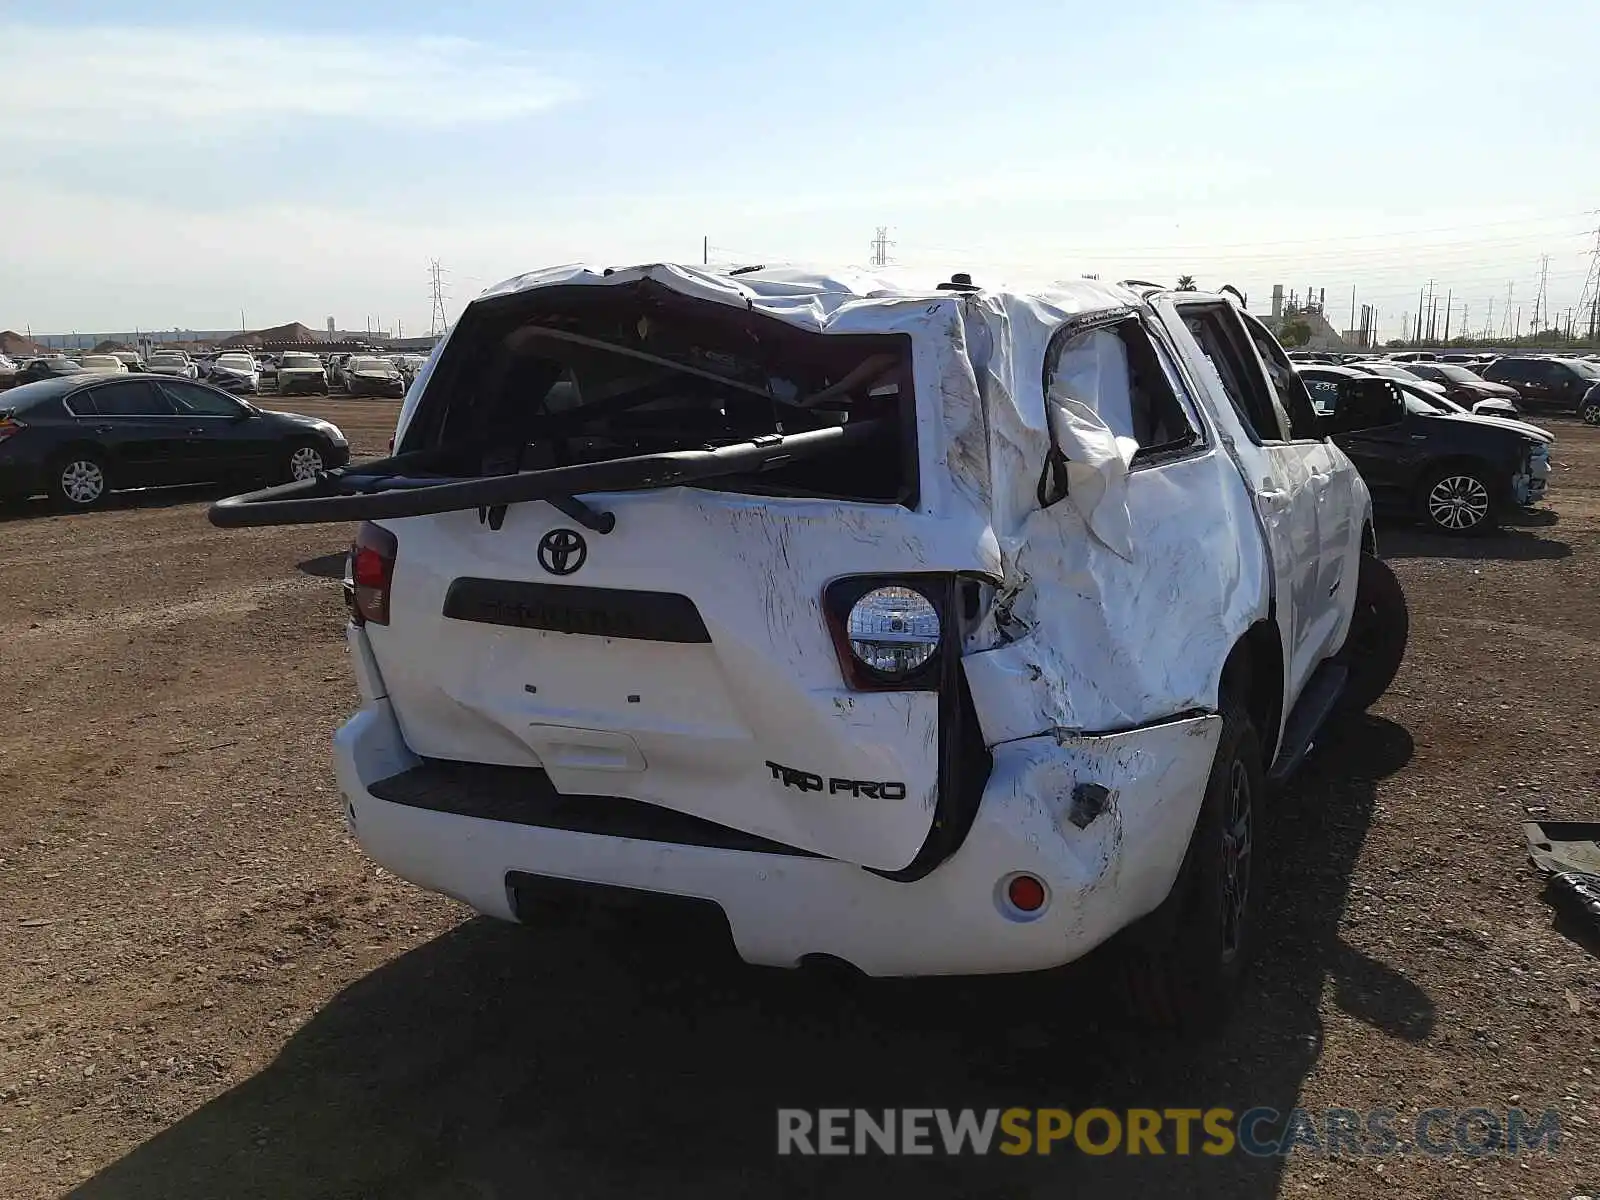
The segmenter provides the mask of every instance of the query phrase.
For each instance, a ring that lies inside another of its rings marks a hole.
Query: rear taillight
[[[939,689],[951,607],[951,577],[942,575],[854,577],[835,581],[824,590],[824,610],[846,685],[857,691],[914,691]]]
[[[26,424],[10,417],[0,418],[0,443],[4,443],[8,439],[27,428]]]
[[[368,623],[384,625],[389,624],[391,586],[397,551],[397,538],[389,531],[371,522],[362,522],[353,541],[349,559],[347,600],[353,620],[358,624]]]

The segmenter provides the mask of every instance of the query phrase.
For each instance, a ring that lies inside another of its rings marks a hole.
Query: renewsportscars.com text
[[[1294,1154],[1368,1156],[1419,1154],[1436,1157],[1556,1153],[1562,1138],[1557,1111],[1432,1108],[1404,1122],[1396,1110],[1295,1109],[1285,1114],[1264,1106],[1237,1111],[1225,1108],[1101,1109],[1019,1108],[1004,1109],[778,1109],[777,1148],[779,1155],[1047,1155],[1056,1151],[1094,1155],[1246,1155],[1268,1157]]]

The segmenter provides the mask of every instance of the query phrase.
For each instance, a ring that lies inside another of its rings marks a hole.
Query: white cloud
[[[460,39],[366,34],[314,35],[258,31],[133,28],[53,29],[38,25],[0,23],[0,45],[7,49],[0,77],[0,138],[23,136],[81,143],[176,129],[214,134],[321,119],[360,120],[434,129],[522,117],[575,98],[573,85],[550,74],[525,55]]]

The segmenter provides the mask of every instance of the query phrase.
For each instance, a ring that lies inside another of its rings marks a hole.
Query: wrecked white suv
[[[1368,490],[1323,427],[1283,350],[1229,297],[1082,281],[1027,295],[981,290],[964,278],[922,290],[849,275],[652,265],[620,270],[555,269],[506,281],[472,303],[407,395],[392,456],[216,503],[210,519],[223,526],[359,519],[347,582],[350,649],[365,706],[334,737],[349,826],[370,856],[399,875],[501,919],[528,919],[563,891],[655,893],[716,906],[746,961],[791,966],[815,955],[881,976],[1026,971],[1066,963],[1115,936],[1153,1003],[1208,1013],[1223,1003],[1249,949],[1267,784],[1296,766],[1330,713],[1376,700],[1397,671],[1407,635],[1404,597],[1375,552]],[[1403,403],[1390,382],[1341,405],[1339,432],[1394,422]]]

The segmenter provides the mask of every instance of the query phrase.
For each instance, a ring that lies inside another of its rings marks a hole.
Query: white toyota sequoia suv
[[[847,273],[648,265],[625,269],[557,268],[509,280],[477,298],[419,374],[401,410],[392,456],[216,503],[218,526],[358,520],[346,583],[349,647],[365,705],[333,738],[349,826],[370,857],[401,876],[501,919],[528,919],[565,892],[680,898],[716,907],[746,961],[791,966],[815,955],[880,975],[1016,972],[1058,966],[1114,938],[1151,1009],[1197,1017],[1222,1011],[1249,952],[1261,889],[1260,829],[1273,785],[1299,765],[1327,718],[1374,702],[1398,671],[1408,632],[1404,595],[1376,552],[1368,490],[1328,433],[1393,423],[1403,400],[1378,377],[1326,427],[1273,336],[1230,296],[1083,280],[1028,294],[982,289],[965,276],[923,288]]]

